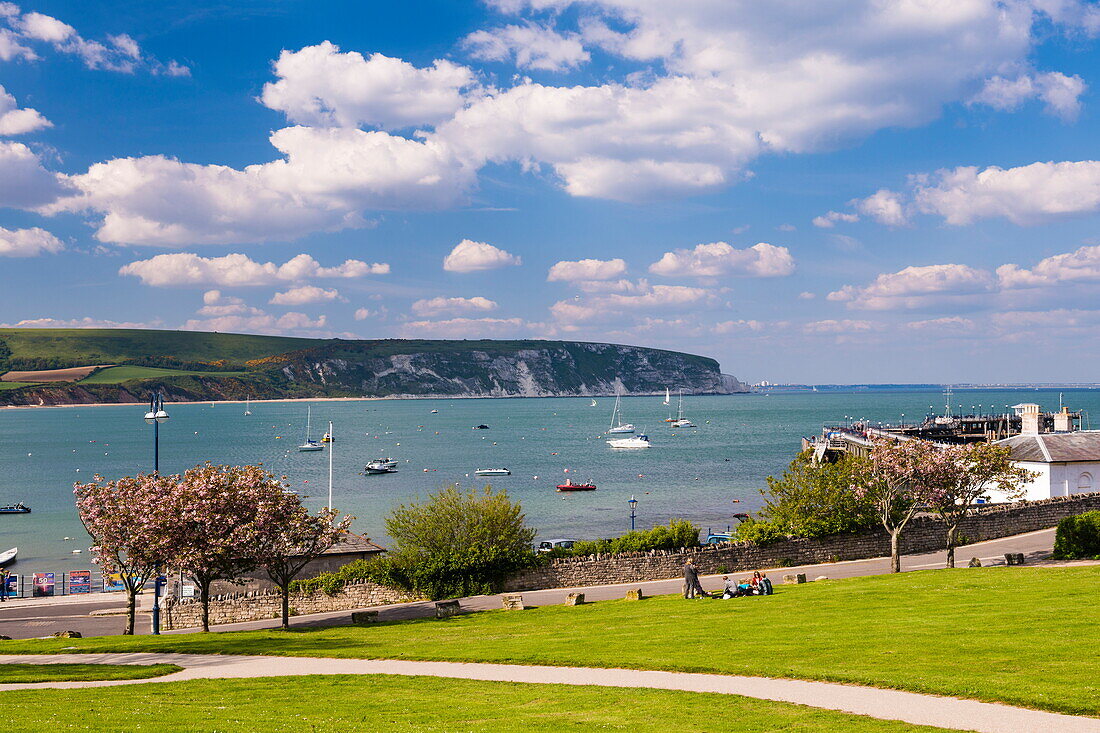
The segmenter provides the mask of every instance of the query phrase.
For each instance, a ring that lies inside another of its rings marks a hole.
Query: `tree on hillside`
[[[232,580],[257,567],[254,550],[257,507],[274,496],[284,494],[285,486],[260,466],[220,466],[205,464],[186,471],[172,492],[170,503],[179,537],[175,562],[189,574],[198,586],[202,608],[202,631],[209,631],[209,593],[211,584],[216,580]]]
[[[779,478],[768,476],[766,489],[762,490],[764,505],[754,520],[741,524],[738,529],[739,539],[763,542],[790,537],[813,538],[836,534],[856,533],[868,530],[878,522],[874,504],[865,496],[859,495],[853,487],[867,461],[846,454],[834,462],[816,462],[811,450],[798,454]]]
[[[993,488],[999,489],[1011,499],[1019,498],[1023,492],[1023,485],[1035,477],[1034,473],[1016,466],[1011,459],[1011,450],[1006,446],[981,443],[969,445],[947,447],[942,450],[945,464],[940,483],[929,486],[926,498],[927,503],[946,525],[947,568],[955,568],[955,550],[957,529],[960,522],[970,511],[977,499]]]
[[[258,502],[255,518],[249,529],[252,537],[247,543],[250,553],[259,567],[263,568],[280,590],[282,597],[282,629],[289,629],[289,596],[291,583],[310,562],[330,548],[346,534],[353,518],[348,515],[337,521],[337,511],[327,508],[312,516],[296,495],[280,490],[277,495],[273,494]]]
[[[132,635],[135,629],[136,613],[136,596],[149,579],[155,577],[158,567],[178,554],[177,535],[173,530],[175,518],[166,499],[170,496],[179,477],[153,474],[144,474],[108,482],[98,475],[91,482],[73,485],[78,515],[92,539],[94,559],[104,573],[119,573],[127,596],[127,626],[123,633]]]
[[[951,462],[940,448],[927,441],[882,439],[877,441],[871,452],[870,459],[857,474],[853,487],[857,495],[870,501],[874,506],[880,522],[890,537],[891,573],[901,572],[899,542],[903,531],[933,487],[943,486],[951,469]]]
[[[528,527],[520,505],[510,500],[505,491],[495,492],[489,485],[483,490],[464,491],[451,485],[428,497],[427,501],[400,505],[393,509],[386,520],[387,532],[394,542],[393,547],[379,566],[378,579],[435,599],[493,592],[507,574],[532,564],[535,558],[531,545],[537,531]]]

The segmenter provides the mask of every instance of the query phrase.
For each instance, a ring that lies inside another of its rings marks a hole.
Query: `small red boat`
[[[574,483],[570,480],[568,480],[563,484],[559,485],[555,488],[559,491],[589,491],[594,490],[597,488],[595,484],[591,483]]]

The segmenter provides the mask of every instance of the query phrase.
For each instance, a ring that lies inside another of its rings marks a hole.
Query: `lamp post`
[[[144,418],[146,422],[153,425],[154,429],[154,473],[159,473],[159,424],[170,418],[164,409],[163,398],[160,392],[155,392],[150,399],[149,411],[146,413]]]
[[[170,418],[164,408],[162,395],[159,391],[153,393],[150,399],[149,409],[144,418],[146,422],[154,426],[154,473],[159,474],[159,424]],[[153,607],[151,616],[152,626],[152,635],[160,635],[160,593],[166,582],[166,578],[158,571],[154,583]]]
[[[630,512],[631,528],[631,532],[635,531],[635,524],[636,514],[635,510],[638,502],[634,496],[632,495],[628,502],[630,506],[631,514]]]

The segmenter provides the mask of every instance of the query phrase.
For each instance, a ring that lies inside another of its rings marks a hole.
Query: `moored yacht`
[[[643,434],[639,434],[628,438],[612,439],[606,441],[609,446],[613,448],[627,449],[640,448],[647,448],[651,447],[650,441],[647,435]]]
[[[610,434],[626,434],[633,433],[635,429],[633,424],[623,422],[621,412],[621,396],[618,382],[616,385],[616,396],[610,426],[607,432]]]
[[[506,468],[483,468],[479,469],[476,469],[474,473],[478,476],[506,476],[511,475],[511,471]]]

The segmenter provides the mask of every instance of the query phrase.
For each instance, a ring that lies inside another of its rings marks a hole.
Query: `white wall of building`
[[[1100,461],[1061,463],[1048,463],[1017,461],[1015,464],[1039,475],[1025,486],[1026,494],[1022,498],[1029,500],[1036,500],[1092,492],[1100,490]],[[1007,501],[1008,497],[993,488],[988,494],[994,502]]]

